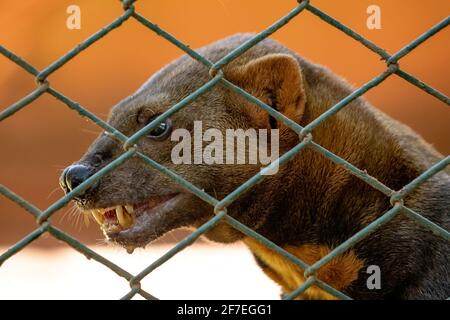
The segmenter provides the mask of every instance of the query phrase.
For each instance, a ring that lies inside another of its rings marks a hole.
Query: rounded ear
[[[301,69],[299,64],[293,56],[286,54],[271,54],[253,60],[242,66],[236,67],[225,72],[226,78],[278,111],[297,123],[301,120],[305,107],[306,98]],[[257,122],[266,127],[274,124],[278,127],[285,127],[285,125],[274,119],[270,120],[269,114],[262,109],[252,104],[251,111],[251,115],[256,117]]]

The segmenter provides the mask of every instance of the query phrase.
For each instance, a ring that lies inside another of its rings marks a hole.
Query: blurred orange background
[[[58,186],[58,177],[62,169],[80,157],[100,130],[48,94],[44,95],[13,116],[0,123],[0,182],[43,210],[63,195]],[[112,106],[135,91],[151,74],[184,53],[134,20],[129,18],[122,26],[91,46],[49,77],[52,86],[104,119]],[[121,2],[114,0],[57,0],[0,1],[0,44],[24,58],[38,69],[43,69],[79,43],[123,13]],[[264,1],[260,0],[187,0],[147,1],[136,2],[137,11],[185,43],[195,48],[238,32],[258,32],[280,18],[297,5],[295,0]],[[421,1],[417,0],[343,0],[339,1],[315,0],[313,4],[377,44],[392,54],[440,21],[450,12],[450,2],[446,0]],[[329,68],[346,79],[354,86],[360,86],[382,72],[386,66],[378,56],[344,34],[305,11],[272,36],[304,57]],[[396,76],[392,77],[365,95],[375,106],[419,132],[443,154],[450,152],[450,111],[446,105]],[[400,65],[404,69],[447,95],[450,91],[449,75],[450,71],[450,27],[439,33],[401,60]],[[35,89],[34,78],[4,57],[0,55],[0,110],[4,109]],[[0,245],[10,246],[37,227],[33,217],[4,197],[0,197]],[[94,223],[88,227],[74,223],[74,218],[67,217],[67,207],[54,215],[53,223],[86,243],[94,243],[102,237]],[[373,3],[381,7],[382,30],[368,30],[366,26],[367,7]],[[81,30],[70,30],[66,28],[67,6],[75,4],[81,8]],[[56,245],[57,241],[45,235],[33,245]]]

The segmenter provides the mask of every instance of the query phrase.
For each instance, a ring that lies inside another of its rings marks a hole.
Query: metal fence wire
[[[450,15],[394,54],[389,53],[316,7],[308,0],[297,2],[291,12],[229,53],[217,62],[213,63],[137,12],[134,6],[135,0],[122,0],[123,14],[42,70],[38,70],[19,56],[0,45],[0,53],[36,78],[37,88],[25,97],[0,112],[0,121],[10,117],[45,93],[52,95],[80,115],[89,119],[123,144],[124,152],[117,158],[66,195],[42,211],[3,185],[0,185],[0,193],[33,215],[36,219],[38,227],[29,234],[0,255],[0,265],[45,233],[48,233],[67,244],[90,259],[97,261],[128,281],[131,288],[121,299],[131,299],[137,294],[147,299],[158,299],[141,288],[141,280],[157,268],[198,239],[205,232],[223,220],[236,229],[260,242],[287,259],[303,270],[306,281],[293,291],[283,297],[292,300],[313,285],[317,286],[339,299],[352,299],[350,297],[317,278],[315,273],[323,266],[381,227],[398,214],[406,215],[438,236],[450,241],[450,232],[430,221],[417,212],[404,205],[403,198],[432,176],[445,168],[450,162],[450,155],[444,158],[399,190],[393,190],[363,171],[314,142],[312,134],[314,129],[347,105],[394,74],[440,100],[449,107],[450,101],[448,97],[400,68],[398,62],[418,46],[449,25]],[[275,244],[227,214],[227,207],[242,194],[264,178],[260,172],[251,178],[223,199],[219,200],[204,192],[172,171],[143,154],[136,148],[135,143],[164,120],[219,83],[229,88],[255,104],[299,134],[299,144],[277,159],[280,166],[306,148],[315,150],[389,197],[392,207],[380,217],[355,234],[316,262],[310,265]],[[67,205],[74,197],[100,178],[132,157],[139,157],[150,166],[169,177],[203,200],[214,206],[214,217],[180,242],[138,274],[133,275],[94,251],[70,235],[52,225],[49,218],[59,210]],[[53,88],[46,79],[57,70],[83,51],[129,19],[134,19],[185,52],[191,57],[209,68],[211,79],[191,94],[174,105],[143,128],[131,136],[126,136],[62,93]],[[222,67],[255,45],[281,28],[305,10],[354,39],[381,57],[386,63],[387,67],[385,71],[362,86],[340,101],[303,128],[258,99],[227,80],[221,71]]]

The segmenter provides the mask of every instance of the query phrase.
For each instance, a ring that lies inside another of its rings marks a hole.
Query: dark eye
[[[167,138],[171,132],[172,127],[172,123],[170,119],[166,119],[160,123],[148,133],[148,137],[155,140],[163,140]],[[159,115],[150,118],[148,122],[149,123],[156,119]]]

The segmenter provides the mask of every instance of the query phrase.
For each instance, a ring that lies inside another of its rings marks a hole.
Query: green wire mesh
[[[122,0],[124,13],[112,22],[91,36],[44,69],[40,71],[14,53],[0,45],[0,53],[36,78],[37,87],[34,91],[0,112],[0,121],[10,117],[45,93],[52,95],[80,115],[89,119],[123,144],[124,153],[43,211],[37,208],[3,185],[0,185],[0,193],[33,215],[36,219],[38,227],[29,234],[0,255],[0,265],[45,233],[49,233],[55,238],[64,242],[88,258],[97,261],[128,281],[131,288],[121,299],[132,299],[137,293],[148,300],[158,299],[141,288],[141,280],[182,250],[193,243],[203,234],[222,220],[248,236],[255,239],[284,257],[303,270],[306,279],[303,284],[285,296],[284,299],[294,299],[314,284],[339,299],[352,299],[350,297],[317,278],[316,271],[388,222],[397,215],[402,214],[414,220],[438,236],[450,242],[450,233],[403,204],[403,198],[432,176],[445,168],[450,162],[450,156],[444,158],[399,190],[393,190],[376,179],[313,141],[313,130],[351,102],[379,84],[392,75],[395,74],[449,106],[450,102],[448,97],[400,68],[397,62],[422,43],[449,25],[450,17],[447,17],[394,54],[390,54],[311,4],[309,0],[299,1],[288,14],[232,51],[215,63],[202,56],[185,44],[138,13],[133,6],[135,0]],[[281,166],[304,149],[309,148],[315,150],[390,198],[392,208],[312,265],[306,263],[227,214],[226,208],[242,194],[264,178],[264,174],[258,173],[221,200],[216,199],[136,149],[135,143],[163,121],[201,95],[220,83],[258,106],[299,134],[299,143],[275,161]],[[49,219],[56,212],[67,205],[72,199],[105,174],[113,170],[132,157],[139,157],[150,166],[174,180],[186,189],[214,207],[215,216],[177,244],[162,256],[136,275],[131,274],[94,251],[70,235],[53,226]],[[53,73],[91,45],[130,19],[134,19],[182,50],[191,57],[210,68],[211,80],[174,105],[143,128],[129,138],[62,93],[53,88],[46,79]],[[386,70],[347,96],[306,126],[302,127],[239,87],[228,81],[221,71],[222,67],[287,24],[305,9],[322,20],[341,31],[381,57],[387,64]]]

